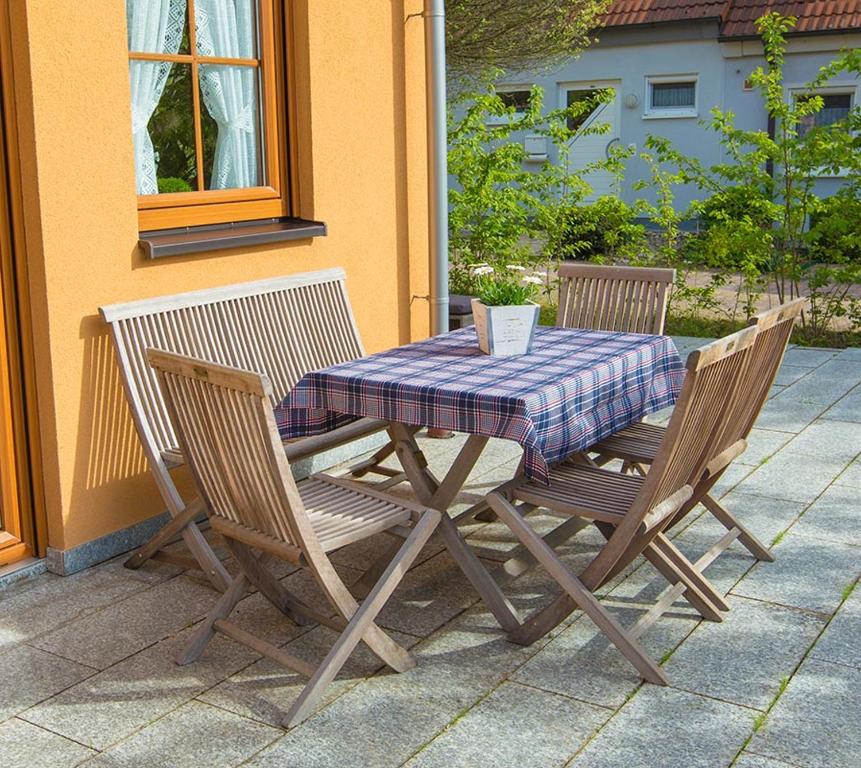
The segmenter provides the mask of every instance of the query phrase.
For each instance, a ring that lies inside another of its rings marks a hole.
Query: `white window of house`
[[[696,76],[686,75],[685,76],[647,77],[644,118],[693,117],[697,117],[697,89],[698,81]]]
[[[815,127],[823,127],[831,125],[847,118],[854,106],[855,91],[853,89],[844,91],[827,90],[814,93],[797,93],[793,95],[797,102],[806,100],[815,95],[821,96],[823,103],[823,107],[819,112],[803,117],[799,126],[799,134],[804,135]]]

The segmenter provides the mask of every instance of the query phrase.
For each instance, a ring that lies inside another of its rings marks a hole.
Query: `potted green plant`
[[[531,299],[544,281],[536,275],[526,274],[526,269],[520,265],[510,265],[499,267],[482,264],[472,269],[476,280],[477,296],[471,300],[479,347],[486,355],[505,356],[526,354],[531,347],[541,307]]]

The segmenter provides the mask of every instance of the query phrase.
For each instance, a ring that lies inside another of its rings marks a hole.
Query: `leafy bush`
[[[856,189],[847,188],[826,199],[818,201],[810,217],[810,225],[807,238],[810,259],[821,263],[836,264],[861,264],[861,200]]]
[[[176,177],[160,177],[157,181],[158,189],[159,193],[163,194],[165,193],[188,192],[193,191],[191,186],[183,179]]]
[[[770,227],[779,211],[772,202],[764,198],[763,190],[751,188],[747,186],[731,186],[719,190],[706,199],[692,204],[691,213],[699,218],[702,229],[706,230],[715,225],[748,217],[752,224],[765,228]]]
[[[558,230],[547,244],[547,251],[559,259],[582,260],[611,263],[620,258],[636,258],[647,248],[646,227],[635,222],[635,210],[619,198],[611,196],[600,196],[594,203],[575,206],[565,212]]]

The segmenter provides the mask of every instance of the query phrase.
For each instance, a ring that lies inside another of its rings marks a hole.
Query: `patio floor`
[[[745,454],[726,474],[719,489],[725,503],[766,543],[774,542],[775,563],[759,564],[736,544],[706,572],[729,598],[732,609],[722,624],[699,622],[683,601],[645,634],[645,645],[663,664],[672,686],[663,688],[641,683],[630,666],[579,611],[545,640],[525,649],[509,643],[435,538],[429,544],[379,620],[416,654],[418,667],[400,676],[381,669],[374,657],[360,648],[327,693],[321,709],[302,725],[287,733],[277,726],[304,681],[220,635],[196,664],[178,668],[172,659],[216,597],[200,579],[154,563],[130,572],[117,559],[68,578],[46,574],[0,591],[0,764],[3,768],[183,766],[188,768],[334,766],[501,766],[648,767],[855,768],[861,761],[861,590],[853,591],[861,560],[861,351],[791,349]],[[505,527],[495,522],[463,529],[518,608],[526,612],[546,600],[548,581],[538,568],[507,582],[499,566],[515,543]],[[255,594],[242,601],[240,621],[305,659],[321,659],[333,637],[328,629],[291,626]],[[605,602],[628,624],[665,585],[650,566],[644,563],[607,585]],[[518,459],[518,446],[492,442],[470,478],[460,509],[512,474]],[[709,517],[692,517],[675,538],[682,550],[697,555],[718,536],[720,526]],[[375,556],[368,544],[343,549],[334,559],[348,580]],[[462,441],[422,440],[432,466],[443,471]],[[564,548],[566,559],[576,563],[598,543],[586,530]],[[285,583],[308,600],[314,599],[311,580],[284,568]],[[679,339],[683,354],[703,340]]]

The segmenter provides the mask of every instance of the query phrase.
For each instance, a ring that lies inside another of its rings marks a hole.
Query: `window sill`
[[[152,259],[281,242],[324,236],[328,233],[325,223],[301,219],[283,217],[226,224],[187,227],[140,232],[139,244],[147,258]]]
[[[698,113],[696,110],[674,111],[669,110],[665,112],[661,111],[646,112],[642,115],[642,119],[646,120],[665,119],[683,119],[698,118]]]

